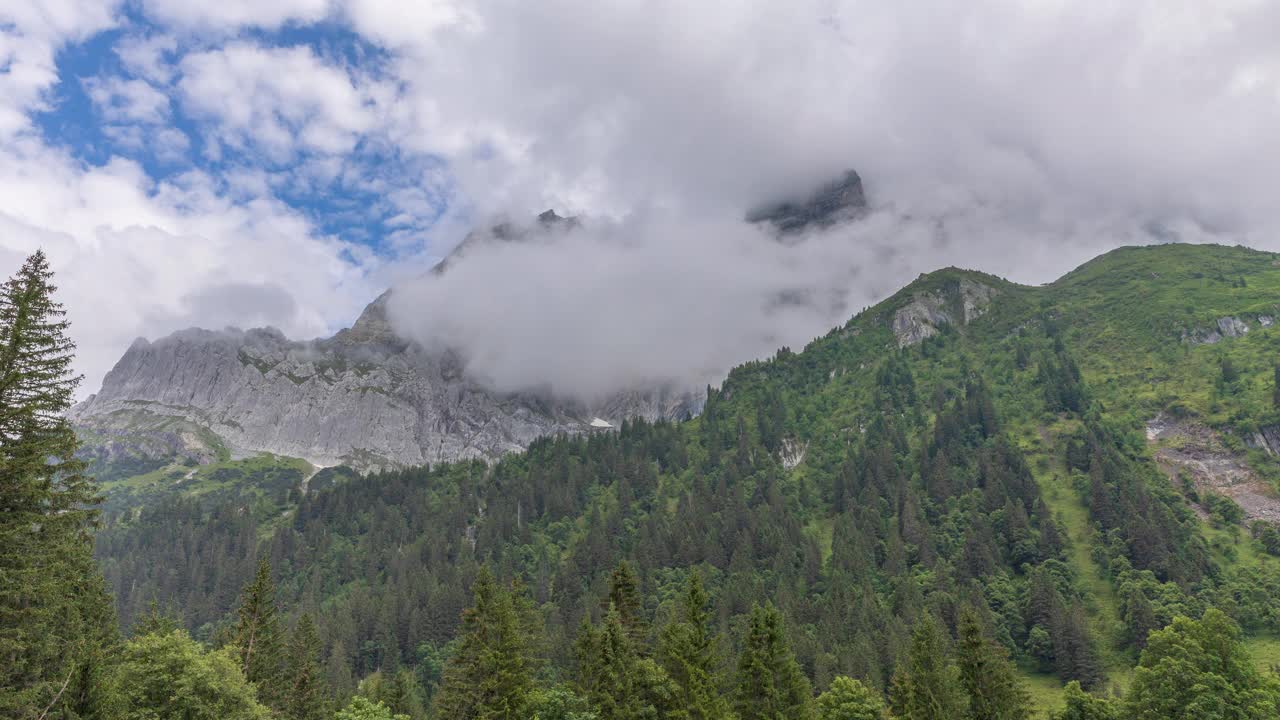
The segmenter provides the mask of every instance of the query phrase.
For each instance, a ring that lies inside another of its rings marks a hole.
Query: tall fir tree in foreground
[[[446,666],[441,686],[434,700],[434,717],[438,720],[526,720],[533,687],[533,660],[529,652],[530,642],[517,605],[510,594],[499,586],[488,567],[480,569],[472,588],[474,605],[463,613],[459,647]]]
[[[770,603],[763,606],[753,606],[751,614],[749,628],[738,663],[735,709],[740,720],[808,720],[813,717],[811,687],[785,640],[781,613]]]
[[[285,694],[284,647],[279,622],[270,564],[263,558],[259,563],[254,579],[245,587],[237,613],[238,617],[234,640],[244,676],[257,687],[259,699],[274,709],[281,709]]]
[[[941,624],[932,614],[925,613],[915,627],[906,663],[894,677],[891,698],[894,717],[903,720],[953,720],[964,717],[967,709],[964,694],[960,686],[960,674],[950,658],[947,636]]]
[[[64,415],[82,378],[72,373],[74,348],[63,308],[53,297],[55,289],[46,256],[37,250],[0,289],[0,718],[108,717],[113,713],[110,668],[117,638],[114,615],[101,575],[93,558],[90,532],[97,516],[95,492],[81,462],[74,457],[79,442]]]
[[[288,656],[287,694],[283,703],[286,716],[292,720],[324,720],[328,715],[328,690],[319,666],[320,644],[310,613],[304,613],[298,619],[291,639]]]
[[[959,616],[956,652],[961,683],[969,697],[969,719],[974,720],[1026,720],[1030,715],[1030,699],[1003,647],[988,637],[977,612],[972,608],[964,608]]]
[[[596,710],[601,720],[645,720],[665,717],[664,710],[673,706],[673,690],[668,676],[653,659],[642,655],[622,621],[622,615],[612,603],[599,629],[586,626],[579,640],[579,681],[585,696]]]
[[[641,596],[639,580],[630,564],[624,559],[615,568],[610,575],[609,596],[603,607],[607,610],[610,603],[616,609],[623,627],[627,632],[634,648],[639,654],[644,654],[647,649],[648,622],[645,617]]]
[[[712,629],[707,595],[700,576],[696,571],[690,574],[684,594],[680,597],[676,617],[671,623],[662,628],[659,638],[658,655],[659,661],[671,680],[674,694],[671,718],[694,720],[724,720],[732,716],[729,706],[721,691],[719,639]]]

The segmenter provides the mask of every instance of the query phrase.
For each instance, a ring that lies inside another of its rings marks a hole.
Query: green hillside
[[[952,269],[931,273],[802,349],[738,367],[709,396],[702,416],[680,424],[628,422],[617,432],[546,439],[491,466],[475,461],[364,476],[329,469],[304,484],[310,468],[278,457],[153,470],[101,484],[109,502],[97,550],[125,626],[134,624],[153,601],[170,608],[202,639],[217,639],[258,556],[270,558],[283,607],[317,617],[327,678],[340,694],[353,692],[357,678],[407,667],[430,694],[481,566],[525,585],[537,623],[545,683],[571,682],[579,669],[584,618],[606,629],[611,572],[624,559],[637,574],[637,643],[657,642],[693,569],[707,582],[713,627],[724,637],[726,658],[749,645],[752,604],[768,599],[783,613],[785,634],[805,676],[820,691],[844,674],[885,692],[910,656],[913,632],[934,617],[952,634],[969,611],[1017,664],[1041,709],[1055,706],[1068,679],[1097,691],[1126,688],[1149,631],[1218,607],[1243,628],[1258,664],[1272,663],[1280,627],[1280,588],[1276,440],[1280,442],[1280,256],[1243,248],[1169,245],[1115,250],[1042,287],[1021,286],[981,273]]]

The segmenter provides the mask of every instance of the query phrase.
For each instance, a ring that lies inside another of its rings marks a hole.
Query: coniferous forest
[[[1195,346],[1175,338],[1207,317],[1275,304],[1280,278],[1273,255],[1237,248],[1170,246],[1115,251],[1040,289],[953,269],[931,274],[802,350],[739,366],[720,387],[708,388],[702,414],[680,423],[628,421],[615,431],[546,438],[493,464],[475,461],[370,473],[328,468],[270,497],[186,491],[104,509],[65,413],[76,390],[68,328],[45,257],[38,252],[2,287],[0,321],[0,716],[18,718],[179,718],[611,720],[636,718],[852,720],[1262,718],[1280,717],[1280,674],[1260,660],[1280,626],[1280,533],[1266,520],[1249,520],[1233,499],[1163,473],[1144,434],[1144,422],[1160,413],[1212,427],[1266,479],[1280,478],[1274,457],[1245,443],[1279,420],[1280,332],[1263,329],[1221,345]],[[893,312],[926,292],[949,298],[974,281],[1000,292],[987,315],[910,345],[894,341]],[[1152,301],[1152,276],[1179,285]]]

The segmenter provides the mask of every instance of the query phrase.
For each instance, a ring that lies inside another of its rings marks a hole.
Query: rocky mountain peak
[[[746,221],[753,223],[770,223],[780,235],[800,233],[807,230],[824,228],[855,218],[866,210],[867,205],[861,179],[857,172],[850,168],[839,178],[824,184],[807,197],[800,200],[789,200],[764,206],[747,214]]]

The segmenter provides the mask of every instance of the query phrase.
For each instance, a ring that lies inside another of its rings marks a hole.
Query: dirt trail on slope
[[[1274,489],[1256,475],[1243,457],[1226,446],[1215,431],[1194,421],[1175,419],[1162,413],[1147,423],[1147,441],[1153,447],[1156,463],[1169,477],[1175,488],[1181,487],[1181,476],[1189,476],[1198,491],[1211,491],[1231,498],[1241,507],[1247,520],[1264,520],[1275,523],[1280,522],[1280,499]],[[1196,507],[1197,512],[1204,516],[1203,508]]]

